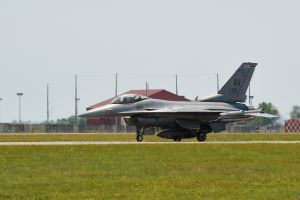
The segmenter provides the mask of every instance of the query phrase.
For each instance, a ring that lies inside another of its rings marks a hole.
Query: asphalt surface
[[[111,141],[51,141],[47,142],[0,142],[0,146],[37,146],[58,145],[141,145],[148,144],[146,145],[157,144],[187,144],[197,144],[201,145],[210,144],[300,144],[300,141],[217,141],[197,142],[172,142],[174,141],[168,142],[129,142],[115,141],[117,142]]]

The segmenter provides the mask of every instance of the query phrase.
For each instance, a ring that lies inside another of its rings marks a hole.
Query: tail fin
[[[242,63],[242,64],[238,69],[217,94],[203,99],[200,101],[226,102],[245,102],[247,98],[246,93],[248,87],[255,69],[257,63]]]
[[[238,99],[238,101],[242,101],[244,102],[246,100],[247,96],[245,95],[250,82],[256,66],[258,64],[254,63],[243,63],[233,75],[221,89],[218,94],[221,94],[234,97]]]

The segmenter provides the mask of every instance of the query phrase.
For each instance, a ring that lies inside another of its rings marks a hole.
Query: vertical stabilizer
[[[251,63],[247,62],[249,63],[243,63],[238,69],[226,83],[217,94],[203,99],[201,101],[225,102],[245,102],[247,98],[246,93],[257,63]]]

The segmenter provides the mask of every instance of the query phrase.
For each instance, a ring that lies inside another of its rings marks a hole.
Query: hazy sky
[[[98,0],[0,0],[0,97],[4,99],[0,104],[0,120],[7,122],[18,119],[18,99],[16,93],[21,91],[25,94],[22,98],[22,120],[41,121],[46,120],[46,84],[50,82],[51,119],[66,117],[74,114],[74,75],[79,73],[79,112],[83,112],[85,107],[114,96],[114,74],[119,73],[119,92],[124,92],[130,89],[143,89],[146,81],[150,82],[150,88],[164,88],[174,92],[175,88],[175,74],[179,74],[179,93],[189,98],[206,96],[216,92],[216,82],[215,73],[219,73],[222,85],[243,61],[258,62],[252,84],[255,105],[263,101],[272,102],[286,119],[293,105],[300,104],[299,70],[300,64],[300,2],[296,0],[275,1],[261,0],[242,1],[238,0],[216,1],[184,0],[153,0],[149,1],[137,0],[102,1]]]

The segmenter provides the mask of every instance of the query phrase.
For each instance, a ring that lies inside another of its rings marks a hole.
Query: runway
[[[189,144],[205,145],[214,144],[225,144],[223,145],[230,144],[300,144],[300,141],[218,141],[196,142],[132,142],[112,141],[52,141],[48,142],[0,142],[0,146],[54,146],[59,145],[57,146],[68,145],[149,145],[158,144],[164,145],[166,144],[173,145],[184,144],[182,145]]]

